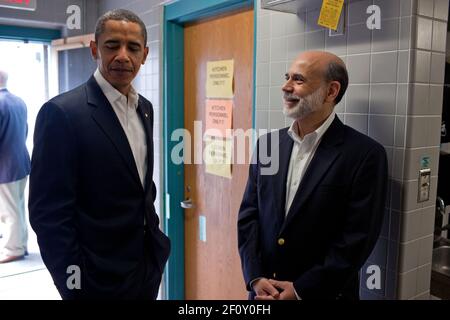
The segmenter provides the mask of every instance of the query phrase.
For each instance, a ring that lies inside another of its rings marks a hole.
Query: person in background
[[[97,61],[98,69],[86,83],[45,103],[39,112],[36,122],[30,179],[29,209],[31,226],[35,230],[43,259],[63,299],[156,299],[164,267],[169,255],[170,241],[160,230],[158,217],[155,210],[156,187],[153,181],[153,111],[152,104],[136,92],[131,83],[144,63],[148,53],[146,27],[139,17],[130,11],[118,9],[106,13],[97,20],[94,40],[90,44],[92,56]]]
[[[28,234],[25,207],[25,201],[24,192],[30,170],[30,158],[26,145],[26,141],[28,129],[27,122],[27,109],[26,105],[22,99],[14,95],[7,90],[8,74],[4,71],[0,70],[0,226],[0,230],[2,234],[0,241],[0,263],[5,263],[15,261],[23,258],[27,253],[27,246]]]
[[[284,114],[294,120],[291,126],[260,138],[254,156],[256,160],[250,165],[248,181],[238,216],[238,243],[244,277],[251,298],[262,299],[339,299],[354,300],[359,299],[359,282],[358,273],[374,247],[381,229],[384,212],[388,177],[386,153],[382,145],[370,138],[343,124],[335,114],[334,108],[344,95],[348,84],[348,76],[344,62],[333,54],[321,51],[309,51],[298,55],[285,76],[286,82],[282,88],[284,101]],[[262,174],[265,165],[259,157],[262,138],[266,141],[268,150],[277,150],[279,162],[279,171],[272,175]]]

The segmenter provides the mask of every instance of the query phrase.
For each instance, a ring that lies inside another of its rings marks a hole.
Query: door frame
[[[164,172],[163,187],[164,192],[163,205],[164,230],[171,240],[171,253],[167,265],[164,282],[165,298],[171,300],[181,300],[185,298],[185,283],[184,216],[184,210],[180,206],[180,202],[184,200],[184,163],[177,165],[172,163],[170,155],[173,147],[179,143],[170,141],[171,133],[177,129],[184,128],[184,24],[193,21],[218,15],[242,8],[254,8],[253,76],[252,109],[252,128],[255,128],[256,57],[257,1],[251,0],[216,0],[200,1],[180,0],[164,6],[163,45],[163,159]]]

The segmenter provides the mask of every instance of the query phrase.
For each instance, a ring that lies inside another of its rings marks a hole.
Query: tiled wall
[[[162,20],[163,4],[168,1],[156,0],[138,0],[134,1],[112,0],[99,0],[99,13],[100,15],[111,9],[122,8],[130,10],[138,14],[145,24],[147,28],[149,53],[146,63],[141,68],[139,73],[134,82],[134,85],[138,92],[153,103],[154,111],[154,180],[158,191],[158,195],[155,203],[155,207],[158,213],[162,212],[162,185],[163,181],[162,154],[163,149],[161,136],[162,128],[162,114],[161,110],[162,84],[162,77],[160,72],[161,68],[162,48],[161,40],[162,36]]]
[[[291,121],[282,115],[281,86],[284,81],[284,74],[297,53],[307,50],[325,50],[335,53],[345,61],[349,72],[350,82],[345,98],[335,107],[341,120],[348,125],[372,137],[384,145],[388,156],[390,181],[384,223],[379,240],[367,264],[361,271],[361,298],[366,299],[426,299],[429,295],[434,216],[440,136],[440,126],[446,41],[446,24],[448,9],[448,0],[360,0],[347,3],[345,9],[346,20],[344,36],[329,36],[328,31],[316,24],[319,9],[296,15],[258,8],[257,23],[256,128],[281,128],[289,125]],[[418,171],[420,166],[420,158],[429,156],[432,173],[430,201],[417,204]],[[381,290],[368,290],[366,284],[366,267],[372,264],[379,265],[382,275]],[[381,30],[369,30],[366,26],[366,8],[374,3],[381,8]]]

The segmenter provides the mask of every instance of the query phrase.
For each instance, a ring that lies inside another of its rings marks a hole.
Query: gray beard
[[[317,89],[317,90],[305,97],[299,97],[295,95],[290,96],[300,99],[297,105],[292,108],[288,108],[288,107],[284,105],[283,110],[284,115],[290,118],[295,119],[303,119],[312,113],[320,108],[325,98],[325,93],[322,87]]]

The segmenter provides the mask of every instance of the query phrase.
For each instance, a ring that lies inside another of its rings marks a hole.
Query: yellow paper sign
[[[224,137],[231,134],[231,130],[226,129],[231,129],[232,125],[232,117],[233,107],[232,100],[225,100],[207,99],[206,102],[205,116],[206,124],[206,134],[213,136]]]
[[[231,172],[232,150],[232,139],[225,139],[214,137],[209,137],[206,141],[205,151],[205,169],[206,173],[207,173],[231,179]]]
[[[207,98],[233,98],[233,84],[234,64],[234,60],[223,60],[221,61],[211,61],[207,62],[207,71],[206,94]]]
[[[337,31],[339,21],[343,6],[344,0],[323,0],[323,1],[318,21],[318,25],[332,29]]]

